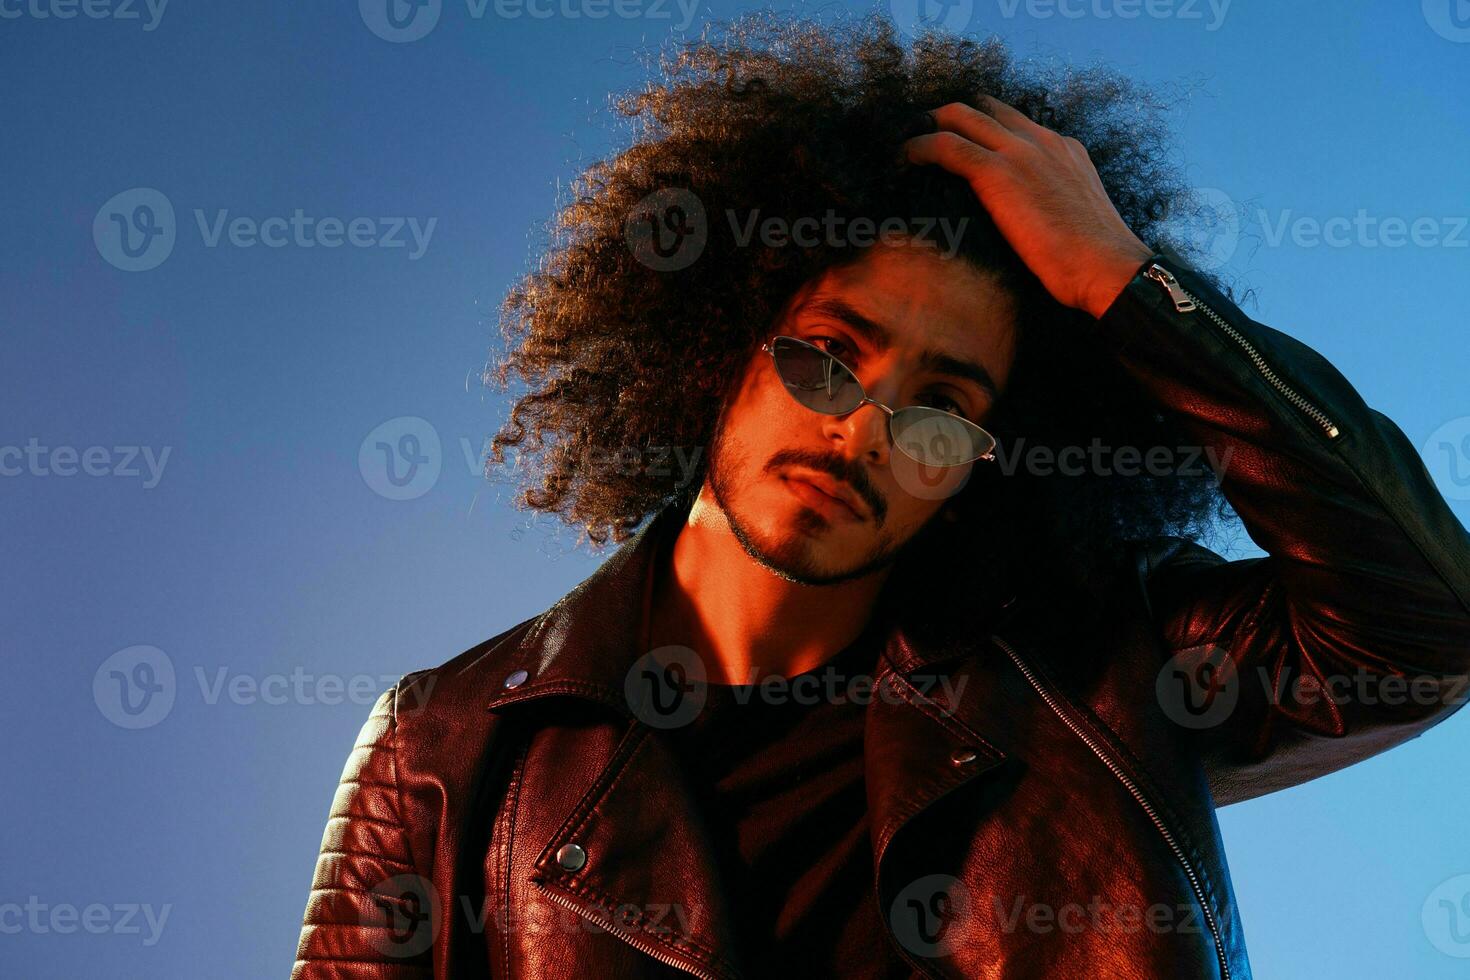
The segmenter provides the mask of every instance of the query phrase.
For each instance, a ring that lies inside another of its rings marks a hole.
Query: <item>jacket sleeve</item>
[[[431,882],[415,870],[401,818],[395,750],[397,701],[401,681],[380,696],[360,732],[340,778],[321,843],[292,973],[292,980],[423,980],[432,976],[431,952],[438,912]]]
[[[1218,804],[1236,802],[1303,782],[1360,761],[1420,734],[1455,711],[1465,699],[1470,660],[1470,537],[1440,495],[1416,449],[1393,422],[1367,405],[1337,370],[1313,349],[1250,318],[1170,250],[1160,249],[1146,262],[1094,326],[1127,370],[1223,467],[1220,488],[1266,557],[1231,561],[1182,538],[1158,539],[1139,552],[1152,617],[1168,655],[1153,696],[1198,748]]]

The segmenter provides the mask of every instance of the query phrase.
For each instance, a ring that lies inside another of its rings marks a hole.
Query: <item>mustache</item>
[[[850,464],[838,457],[785,450],[774,455],[765,466],[768,473],[783,466],[794,465],[804,466],[829,476],[833,479],[850,487],[855,494],[866,503],[875,521],[881,522],[886,512],[886,503],[873,485],[865,469],[858,464]]]

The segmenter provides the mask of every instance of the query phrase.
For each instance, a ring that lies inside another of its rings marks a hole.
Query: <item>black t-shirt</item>
[[[683,758],[713,842],[729,896],[733,928],[747,972],[752,976],[844,977],[883,980],[912,977],[913,972],[893,946],[876,903],[863,762],[864,717],[878,658],[878,640],[872,628],[822,666],[790,678],[780,696],[763,692],[761,685],[706,685],[707,701],[692,724],[666,732]],[[868,678],[862,688],[849,688],[848,679]]]

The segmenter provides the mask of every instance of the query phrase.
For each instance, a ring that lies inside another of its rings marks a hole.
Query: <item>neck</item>
[[[735,537],[722,510],[702,493],[692,506],[671,547],[661,548],[655,559],[647,639],[649,649],[674,644],[690,647],[703,659],[709,683],[748,684],[772,674],[787,677],[818,668],[857,639],[868,623],[891,566],[857,579],[823,587],[787,582],[751,558]]]

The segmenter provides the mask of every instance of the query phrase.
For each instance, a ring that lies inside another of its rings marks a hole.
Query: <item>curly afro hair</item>
[[[695,259],[660,264],[629,232],[657,201],[693,202],[712,216],[757,214],[786,220],[831,214],[847,220],[895,215],[967,218],[958,254],[996,276],[1018,298],[1018,351],[1007,390],[985,423],[1003,447],[1020,436],[1027,446],[1177,447],[1191,442],[1089,337],[1096,321],[1053,300],[1007,245],[964,180],[934,168],[899,163],[901,142],[929,126],[923,110],[988,93],[1084,145],[1121,217],[1142,240],[1188,257],[1198,251],[1164,224],[1188,189],[1167,157],[1170,145],[1156,99],[1106,68],[1048,70],[1019,66],[998,37],[983,42],[929,30],[906,45],[890,21],[876,14],[829,23],[760,12],[713,27],[662,52],[645,87],[612,100],[633,133],[627,148],[585,169],[555,220],[543,262],[511,287],[500,312],[507,350],[485,373],[485,383],[506,387],[517,374],[528,387],[491,443],[487,471],[505,463],[505,448],[515,446],[525,482],[515,503],[558,516],[597,545],[625,539],[663,505],[691,501],[704,477],[703,462],[688,479],[675,467],[607,465],[611,453],[641,454],[653,447],[708,447],[726,394],[796,288],[829,268],[852,262],[860,252],[840,242],[782,243],[745,239],[711,216]],[[1083,585],[1121,553],[1120,544],[1160,535],[1205,536],[1230,511],[1211,474],[1049,475],[979,465],[951,505],[962,518],[942,530],[946,545],[989,556],[975,572],[1015,590],[1018,577],[1062,577]]]

